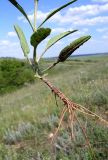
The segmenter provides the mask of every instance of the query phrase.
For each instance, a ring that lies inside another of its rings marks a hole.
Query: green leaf
[[[77,49],[81,46],[91,38],[91,36],[84,36],[82,37],[81,37],[72,42],[69,46],[65,47],[60,53],[59,55],[56,63],[63,62]]]
[[[39,29],[35,32],[32,34],[30,41],[31,45],[36,48],[40,42],[44,40],[46,37],[50,35],[51,31],[51,29],[49,28],[41,28]]]
[[[23,15],[25,17],[29,23],[32,29],[33,30],[34,30],[32,25],[26,13],[20,4],[15,0],[9,0],[9,2],[13,4]]]
[[[40,25],[38,28],[39,28],[50,18],[55,14],[64,8],[73,3],[77,1],[78,0],[73,0],[64,5],[54,10],[50,13],[49,13],[45,19]]]
[[[75,32],[79,30],[72,30],[74,31],[69,31],[62,33],[59,34],[50,39],[48,42],[44,53],[53,45],[60,40],[65,37],[69,35],[70,34],[74,33]]]
[[[17,25],[14,26],[14,27],[20,41],[20,44],[23,51],[25,57],[27,57],[28,53],[29,55],[30,50],[27,42],[24,34],[21,28]]]

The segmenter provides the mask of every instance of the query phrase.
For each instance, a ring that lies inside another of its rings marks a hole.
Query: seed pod
[[[39,43],[45,39],[46,37],[50,35],[51,31],[51,29],[49,28],[41,28],[39,29],[35,32],[32,34],[30,42],[33,47],[37,47]]]
[[[57,63],[62,62],[63,62],[77,49],[91,38],[91,36],[84,36],[82,37],[81,37],[72,42],[69,46],[65,47],[60,53],[57,60]]]

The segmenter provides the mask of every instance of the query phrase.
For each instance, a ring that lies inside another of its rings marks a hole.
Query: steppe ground
[[[59,108],[56,105],[54,96],[45,84],[38,80],[36,80],[35,84],[27,84],[22,88],[12,93],[6,94],[0,97],[0,160],[35,160],[41,158],[48,160],[53,159],[50,157],[56,156],[56,159],[60,160],[91,160],[89,152],[85,144],[83,136],[80,130],[76,124],[75,128],[75,132],[76,140],[72,142],[69,141],[68,131],[62,128],[60,130],[56,143],[56,152],[52,149],[48,135],[54,131],[57,126],[59,120],[59,116],[63,105],[57,98]],[[69,98],[75,102],[80,104],[86,107],[95,112],[107,120],[108,112],[108,56],[94,56],[92,57],[86,57],[74,58],[62,64],[62,63],[55,67],[49,74],[47,78],[65,94]],[[108,136],[107,127],[97,121],[93,121],[90,117],[83,117],[80,113],[78,118],[80,118],[87,131],[87,134],[91,143],[97,159],[100,160],[107,160],[108,154]],[[43,67],[50,65],[53,62],[46,60],[46,63],[43,63]]]

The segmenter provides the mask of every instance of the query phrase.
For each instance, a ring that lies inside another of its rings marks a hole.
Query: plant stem
[[[69,103],[73,103],[72,104],[74,103],[70,101],[59,89],[54,86],[46,79],[41,77],[40,79],[48,86],[55,95],[61,99],[65,106],[66,104],[66,107]],[[72,107],[75,109],[76,109],[76,107]]]
[[[58,62],[53,63],[51,66],[50,66],[41,72],[45,72],[53,68]]]
[[[36,25],[37,14],[38,0],[34,0],[34,32],[37,30]],[[36,54],[36,47],[34,47],[33,55],[33,59],[35,68],[35,73],[37,70],[38,66]]]
[[[36,54],[36,47],[34,47],[33,55],[33,59],[35,68],[35,74],[38,68],[38,66]]]
[[[36,31],[37,30],[36,25],[37,12],[38,2],[38,0],[34,0],[34,31]]]
[[[34,47],[33,56],[34,64],[36,61],[36,47]]]

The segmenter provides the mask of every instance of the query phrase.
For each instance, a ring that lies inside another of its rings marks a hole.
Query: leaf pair
[[[26,13],[20,4],[15,0],[8,0],[20,11],[29,23],[32,29],[33,30],[34,30],[32,25]]]
[[[50,13],[48,15],[45,19],[40,25],[38,28],[39,28],[49,19],[55,14],[66,7],[73,3],[77,1],[78,0],[71,0],[71,1],[60,7],[54,10]],[[7,0],[16,7],[23,15],[29,23],[32,29],[33,31],[34,29],[28,17],[26,12],[24,10],[22,6],[15,0]],[[38,1],[39,0],[37,0],[37,1]]]

